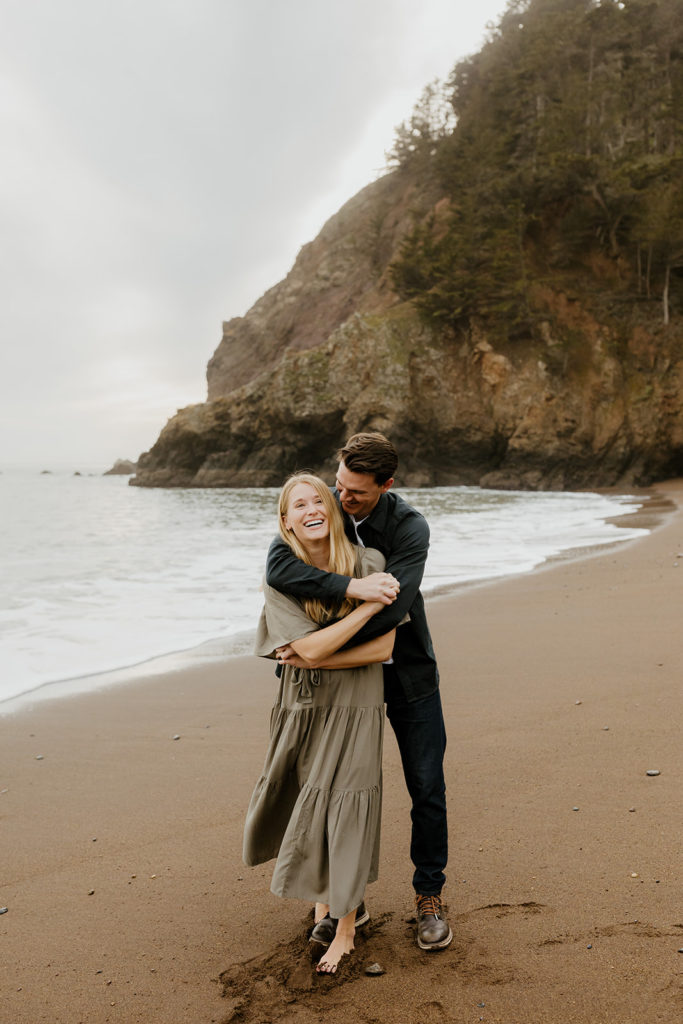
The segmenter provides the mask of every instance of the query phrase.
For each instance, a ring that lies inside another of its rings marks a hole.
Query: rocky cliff
[[[398,166],[348,202],[301,251],[289,275],[262,297],[244,317],[229,321],[208,368],[208,402],[181,410],[167,424],[153,448],[140,457],[133,484],[151,486],[277,486],[292,469],[307,467],[332,477],[332,452],[354,431],[376,428],[389,434],[400,452],[401,482],[413,484],[477,483],[498,487],[567,488],[639,484],[683,471],[683,42],[682,0],[619,4],[529,0],[509,5],[480,52],[457,63],[447,83],[427,87],[411,118],[397,130],[393,158]]]
[[[392,438],[400,453],[400,481],[406,485],[473,484],[509,488],[578,488],[617,484],[642,484],[683,470],[683,334],[676,324],[663,327],[614,314],[600,316],[582,297],[548,281],[533,287],[532,296],[539,326],[536,337],[501,346],[476,322],[461,331],[427,326],[409,303],[400,302],[392,290],[387,269],[414,217],[439,216],[440,197],[420,191],[411,175],[395,171],[362,191],[327,223],[316,240],[303,248],[289,276],[258,301],[244,318],[230,321],[208,369],[208,402],[182,409],[167,423],[154,447],[140,457],[134,484],[146,486],[276,486],[295,468],[310,468],[331,479],[335,469],[332,454],[351,432],[377,428]],[[593,281],[604,271],[593,266]]]
[[[290,273],[256,302],[247,315],[224,323],[222,339],[207,368],[208,402],[224,397],[255,378],[265,369],[274,367],[285,353],[309,350],[324,344],[335,330],[354,313],[382,313],[397,302],[386,269],[397,253],[400,242],[412,224],[416,212],[425,213],[438,196],[433,190],[423,191],[412,177],[395,174],[386,175],[360,192],[326,223],[317,238],[302,248]]]

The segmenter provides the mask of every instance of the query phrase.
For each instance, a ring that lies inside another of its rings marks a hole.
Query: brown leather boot
[[[424,895],[416,894],[417,916],[417,943],[420,949],[428,951],[443,949],[449,945],[452,940],[452,931],[447,921],[442,917],[442,903],[440,895]]]

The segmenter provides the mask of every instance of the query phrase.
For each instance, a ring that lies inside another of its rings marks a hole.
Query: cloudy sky
[[[498,20],[504,0],[0,0],[0,312],[0,465],[24,464],[44,468],[107,469],[117,457],[134,457],[152,445],[163,425],[178,407],[205,399],[205,367],[221,336],[221,321],[244,314],[258,297],[287,273],[297,253],[339,206],[382,171],[395,126],[408,117],[425,84],[446,77],[457,59],[480,48],[488,22]]]

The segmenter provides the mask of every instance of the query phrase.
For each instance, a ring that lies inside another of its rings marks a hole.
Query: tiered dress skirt
[[[245,823],[243,854],[246,865],[256,865],[277,857],[271,887],[276,895],[329,904],[332,917],[343,918],[363,901],[366,885],[377,878],[381,819],[381,770],[384,717],[382,665],[376,664],[353,669],[336,670],[284,668],[271,718],[270,739],[262,776],[254,788]],[[308,635],[317,628],[297,600],[264,585],[265,605],[257,636],[256,654],[272,658],[275,648]],[[359,553],[359,576],[383,569],[382,554],[367,548]]]

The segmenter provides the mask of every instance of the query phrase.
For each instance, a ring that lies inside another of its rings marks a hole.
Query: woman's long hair
[[[308,565],[313,564],[305,548],[292,531],[286,529],[284,522],[287,513],[292,489],[299,483],[309,484],[322,499],[329,525],[329,541],[330,545],[329,570],[345,576],[355,576],[357,550],[345,535],[343,517],[336,500],[328,486],[318,477],[310,473],[302,472],[293,475],[286,480],[280,493],[278,510],[279,534],[296,556]],[[331,604],[319,599],[304,599],[302,603],[305,611],[309,618],[321,625],[325,625],[333,619],[340,618],[348,614],[358,602],[346,597],[341,604]]]

